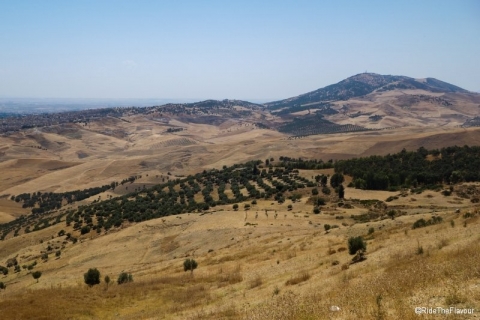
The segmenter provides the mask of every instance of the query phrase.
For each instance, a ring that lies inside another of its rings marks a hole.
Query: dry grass
[[[258,275],[253,278],[253,279],[249,281],[248,286],[249,289],[252,289],[261,286],[263,283],[262,277],[259,275]]]
[[[479,309],[480,293],[477,283],[480,279],[480,243],[478,238],[453,251],[447,252],[443,250],[434,252],[429,256],[408,255],[398,259],[393,258],[386,263],[384,273],[370,272],[354,279],[356,281],[342,281],[328,292],[321,295],[308,294],[303,296],[288,292],[281,296],[247,312],[246,319],[257,319],[277,318],[286,319],[324,319],[329,318],[354,319],[419,319],[413,310],[416,306],[472,308]],[[341,310],[337,313],[329,311],[331,306],[339,306]],[[455,315],[455,319],[462,318],[461,316]]]
[[[306,271],[304,271],[291,278],[285,282],[285,285],[289,286],[290,285],[295,285],[299,283],[304,282],[310,279],[311,275]]]
[[[415,306],[450,306],[479,308],[480,292],[478,285],[480,278],[480,240],[477,235],[480,228],[478,220],[468,224],[467,228],[459,227],[451,228],[447,218],[443,224],[411,230],[411,222],[419,217],[415,215],[396,218],[405,221],[400,227],[394,224],[389,228],[376,232],[377,237],[369,241],[366,261],[349,266],[351,258],[343,247],[349,234],[366,231],[364,224],[336,230],[336,233],[311,235],[311,229],[302,229],[305,224],[301,222],[287,234],[283,234],[283,243],[279,243],[279,229],[270,225],[251,234],[241,229],[235,234],[235,244],[231,244],[232,233],[226,232],[225,239],[228,243],[211,253],[206,249],[195,256],[200,265],[193,275],[183,272],[181,258],[127,265],[127,260],[117,260],[134,275],[135,282],[122,285],[111,284],[108,291],[104,284],[89,289],[81,282],[64,286],[54,285],[55,277],[62,277],[75,271],[79,277],[85,271],[75,247],[66,250],[61,259],[44,263],[38,266],[44,273],[38,284],[27,274],[8,275],[7,290],[0,293],[0,309],[5,319],[159,319],[215,319],[219,318],[272,319],[413,319],[417,317],[413,312]],[[127,236],[121,238],[120,233],[95,239],[84,245],[103,247],[108,242],[110,251],[116,250],[116,240],[121,244],[118,250],[123,250],[126,242],[130,248],[135,238],[140,234],[148,239],[157,233],[154,222],[150,221],[147,229],[139,225],[123,230]],[[171,233],[166,232],[162,239],[175,235],[179,248],[185,248],[190,240],[173,225]],[[131,260],[135,252],[151,243],[161,247],[163,242],[153,237],[150,242],[140,241],[128,255]],[[303,251],[296,251],[294,258],[278,260],[294,252],[292,248],[302,243],[308,244]],[[95,260],[100,251],[92,250],[86,263],[96,261],[105,264],[108,260]],[[193,246],[198,247],[208,239],[209,230],[202,239],[197,232]],[[232,214],[223,213],[211,218],[217,221]],[[425,249],[422,255],[415,254],[419,245]],[[330,306],[339,306],[341,311],[330,312]],[[194,228],[201,229],[199,225],[191,225],[185,235]],[[328,248],[337,248],[334,255],[329,255]],[[57,271],[70,270],[66,273],[54,273],[50,266]],[[464,219],[458,217],[456,222],[459,226]],[[152,235],[145,235],[146,230],[151,230]],[[239,216],[239,226],[244,218]],[[69,258],[72,265],[65,265]],[[109,269],[108,274],[118,273]]]

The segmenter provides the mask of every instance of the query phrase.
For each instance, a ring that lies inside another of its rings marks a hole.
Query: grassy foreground
[[[79,280],[75,284],[43,286],[36,289],[33,278],[28,289],[9,291],[8,287],[0,292],[0,310],[3,319],[419,319],[414,307],[474,308],[474,315],[480,312],[480,225],[478,212],[469,218],[451,212],[442,214],[445,220],[439,224],[413,230],[410,222],[418,217],[400,217],[389,227],[365,236],[368,243],[366,261],[349,266],[350,257],[344,249],[346,234],[320,233],[299,232],[295,246],[280,244],[287,239],[278,236],[274,238],[276,245],[262,238],[254,242],[244,241],[238,247],[232,246],[228,254],[214,257],[205,254],[198,257],[199,267],[193,274],[183,272],[181,266],[167,267],[143,274],[130,283],[118,285],[113,278],[108,288],[105,283],[89,288]],[[462,319],[471,318],[472,315],[449,314],[443,318]],[[438,319],[439,315],[421,315],[426,319]],[[40,283],[48,281],[41,278]]]

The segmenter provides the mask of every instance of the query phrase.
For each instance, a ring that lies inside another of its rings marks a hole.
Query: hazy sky
[[[0,0],[0,97],[103,98],[272,99],[287,98],[331,84],[365,71],[383,74],[405,75],[417,78],[432,77],[454,84],[469,90],[480,91],[480,0],[426,1],[281,1],[207,1],[119,1],[73,1],[44,1]]]

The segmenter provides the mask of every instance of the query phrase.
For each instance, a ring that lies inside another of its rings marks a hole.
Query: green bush
[[[122,284],[130,282],[133,282],[133,278],[132,275],[125,272],[121,272],[117,280],[118,285],[119,284]]]
[[[7,275],[8,273],[8,268],[4,267],[5,266],[0,266],[0,272],[4,274],[2,275]]]
[[[436,224],[440,223],[444,220],[439,216],[433,216],[431,219],[427,220],[423,219],[423,218],[418,220],[413,224],[412,229],[420,228]]]
[[[184,262],[183,267],[184,265],[184,271],[191,271],[192,274],[193,272],[193,270],[197,268],[198,264],[197,263],[194,259],[186,259]]]
[[[330,185],[334,188],[336,188],[344,182],[344,176],[340,173],[334,173],[330,179]]]
[[[84,275],[84,281],[89,287],[93,287],[92,286],[100,283],[100,271],[95,268],[90,268]]]
[[[38,279],[41,277],[42,273],[43,272],[37,271],[36,271],[32,273],[32,277],[37,280],[38,283]]]
[[[6,289],[6,285],[2,282],[0,282],[0,289],[2,289],[2,290]]]
[[[326,194],[324,195],[329,195],[331,192],[330,188],[326,186],[325,185],[322,189],[322,193]]]
[[[82,236],[84,234],[86,234],[90,232],[90,227],[88,226],[84,226],[81,228],[81,232]]]
[[[105,276],[104,280],[107,285],[108,286],[110,282],[110,278],[107,274],[107,276]]]
[[[348,239],[348,243],[349,253],[352,255],[356,254],[358,250],[366,250],[366,244],[361,236],[357,236],[359,237],[351,237]]]

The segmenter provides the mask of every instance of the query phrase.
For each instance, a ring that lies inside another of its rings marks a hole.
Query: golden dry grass
[[[170,216],[164,221],[148,221],[102,237],[65,249],[60,259],[38,264],[36,269],[44,272],[38,284],[25,270],[0,279],[7,284],[7,290],[0,292],[0,311],[9,319],[68,319],[215,319],[219,318],[246,319],[415,319],[414,306],[450,306],[479,308],[480,294],[480,244],[479,239],[480,223],[477,216],[466,219],[450,211],[443,213],[444,223],[424,228],[412,230],[411,225],[418,215],[398,217],[381,230],[377,229],[367,242],[367,260],[347,267],[351,257],[345,248],[349,234],[367,234],[366,224],[358,224],[333,230],[329,233],[317,232],[300,218],[289,218],[290,227],[281,226],[285,221],[263,219],[264,227],[243,226],[243,212],[220,212],[205,216],[183,215],[182,220]],[[105,283],[89,288],[81,282],[83,274],[90,267],[98,267],[103,276],[109,274],[113,282],[122,270],[133,274],[134,282],[122,285],[111,284],[107,290]],[[189,251],[188,246],[196,247],[195,258],[200,264],[193,274],[183,272],[183,258],[172,257]],[[216,234],[218,244],[213,251],[207,249],[212,232]],[[141,253],[140,248],[156,246],[161,250]],[[164,245],[169,241],[179,243],[172,252]],[[130,248],[125,257],[117,253],[124,247]],[[315,215],[321,221],[328,221],[330,215]],[[369,223],[375,227],[391,219]],[[179,232],[180,221],[189,227]],[[338,306],[341,311],[331,312],[331,306]],[[418,245],[424,248],[423,254],[417,254]],[[106,245],[111,254],[101,250]]]
[[[416,306],[472,306],[480,311],[479,239],[480,223],[477,216],[466,219],[454,213],[454,208],[460,207],[463,213],[474,208],[468,200],[456,201],[429,191],[419,195],[403,197],[388,203],[407,212],[394,220],[381,218],[364,224],[354,222],[349,216],[364,213],[369,209],[357,205],[352,209],[331,206],[318,215],[312,215],[307,193],[288,211],[289,200],[282,204],[261,200],[245,215],[244,211],[231,211],[231,206],[220,206],[205,214],[185,214],[140,223],[99,236],[87,234],[76,244],[66,243],[58,260],[52,256],[43,263],[38,256],[48,245],[61,246],[64,239],[56,235],[64,223],[0,242],[0,265],[15,255],[22,264],[39,260],[35,269],[44,272],[38,284],[27,270],[0,277],[7,287],[0,295],[1,318],[9,319],[348,319],[418,319],[412,310]],[[468,145],[479,141],[480,129],[399,129],[383,132],[314,136],[294,141],[286,140],[284,135],[270,130],[254,130],[241,127],[235,122],[226,122],[219,127],[175,122],[188,130],[174,135],[162,133],[167,127],[144,118],[133,116],[130,122],[91,123],[89,127],[79,129],[83,140],[52,133],[44,133],[42,138],[62,146],[47,152],[13,144],[24,139],[23,144],[28,145],[34,139],[29,136],[0,137],[3,153],[1,167],[10,170],[8,180],[0,181],[0,195],[42,191],[63,191],[96,186],[136,174],[144,175],[131,188],[148,183],[157,183],[171,171],[171,178],[213,167],[217,168],[249,160],[284,156],[330,159],[395,152],[404,147],[411,150],[434,140],[435,146],[455,144],[457,140]],[[112,284],[107,289],[104,283],[89,289],[83,282],[83,273],[94,266],[114,281],[119,272],[133,273],[134,282],[122,285]],[[345,247],[349,236],[366,235],[371,226],[376,231],[367,238],[367,260],[350,266],[351,257]],[[392,193],[362,191],[346,188],[346,198],[386,200]],[[410,227],[416,219],[429,217],[439,213],[445,221],[441,224],[414,230]],[[8,220],[21,213],[21,209],[2,198],[0,202],[0,219]],[[196,259],[200,265],[193,275],[183,272],[182,263],[187,257]],[[124,130],[127,134],[124,138],[105,135],[104,129]],[[322,226],[326,224],[340,226],[325,233]],[[125,187],[107,194],[130,192]],[[310,178],[311,172],[302,170],[300,174]],[[331,306],[339,306],[340,311],[330,312]],[[416,254],[419,246],[423,247],[423,254]],[[184,138],[194,142],[186,147]],[[275,220],[272,211],[279,212]]]

